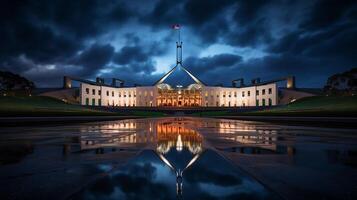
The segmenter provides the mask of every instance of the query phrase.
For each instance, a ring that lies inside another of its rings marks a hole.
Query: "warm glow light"
[[[182,138],[181,140],[181,135],[179,134],[177,138],[176,146],[176,150],[178,151],[182,151],[183,147]]]

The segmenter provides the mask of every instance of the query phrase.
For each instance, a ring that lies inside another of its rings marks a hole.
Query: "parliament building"
[[[124,86],[124,81],[119,79],[113,78],[111,84],[105,84],[103,79],[98,77],[95,82],[67,76],[64,77],[64,88],[69,90],[72,86],[72,81],[77,81],[80,83],[79,88],[79,104],[90,106],[130,107],[235,107],[258,106],[274,106],[279,104],[279,92],[277,83],[283,80],[287,82],[287,89],[295,89],[295,80],[293,76],[286,77],[282,79],[278,79],[271,81],[261,82],[259,78],[255,79],[249,84],[244,84],[243,79],[232,80],[232,86],[228,87],[220,86],[210,86],[204,83],[183,66],[182,59],[182,42],[179,40],[176,44],[176,66],[173,68],[152,85],[148,86],[136,86],[130,87]],[[164,82],[172,73],[179,69],[185,73],[191,78],[193,83],[187,86],[177,85],[171,85]]]

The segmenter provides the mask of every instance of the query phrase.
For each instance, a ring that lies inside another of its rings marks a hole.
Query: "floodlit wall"
[[[84,83],[81,83],[80,88],[81,104],[83,105],[100,106],[136,106],[136,89],[135,87],[127,88],[119,88],[104,86],[93,85]]]
[[[137,92],[137,106],[144,106],[148,107],[157,106],[156,102],[157,92],[157,88],[154,86],[149,86],[145,87],[138,87],[136,88]]]
[[[272,84],[259,85],[239,88],[227,87],[208,87],[206,86],[202,87],[202,99],[201,106],[206,107],[234,107],[257,106],[273,106],[278,104],[278,91],[276,83],[270,83]],[[144,106],[146,107],[157,106],[158,88],[154,86],[119,88],[104,86],[93,85],[85,83],[81,83],[80,88],[80,101],[82,105],[103,106],[122,106],[126,107],[135,106]]]
[[[239,88],[227,87],[203,87],[202,92],[202,106],[213,107],[211,106],[228,107],[256,106],[269,106],[269,105],[273,106],[278,104],[278,91],[276,83],[271,83],[271,84],[252,86]]]

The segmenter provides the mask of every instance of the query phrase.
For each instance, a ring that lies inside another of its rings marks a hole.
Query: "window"
[[[256,96],[260,95],[259,94],[259,90],[256,90]]]
[[[259,100],[257,98],[256,102],[256,106],[259,106]]]
[[[265,106],[265,99],[262,99],[262,106]]]
[[[243,90],[242,95],[242,97],[245,97],[245,92]]]
[[[92,102],[92,106],[95,106],[95,99],[93,97]]]
[[[101,95],[101,90],[98,90],[98,95]]]
[[[265,95],[265,89],[262,90],[262,95]]]
[[[109,96],[109,91],[108,92],[107,90],[106,95]]]
[[[121,97],[121,92],[119,92],[119,97]]]
[[[268,91],[269,94],[272,94],[272,88],[269,88]]]
[[[237,92],[234,92],[234,97],[237,97]]]
[[[272,100],[273,99],[269,98],[269,106],[272,106]]]
[[[86,98],[86,105],[89,105],[89,100],[90,99]]]
[[[101,99],[98,99],[98,105],[101,106]]]
[[[247,95],[250,96],[250,91],[249,92],[248,90]]]
[[[86,94],[89,94],[89,88],[86,88]]]
[[[92,89],[92,95],[95,95],[95,89]]]
[[[114,97],[114,91],[112,91],[112,97]]]

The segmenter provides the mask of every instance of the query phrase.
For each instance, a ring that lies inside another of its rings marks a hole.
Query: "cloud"
[[[309,87],[321,87],[331,74],[357,66],[356,55],[357,47],[356,43],[357,7],[355,1],[347,0],[342,3],[336,0],[289,1],[237,0],[208,0],[203,3],[197,0],[169,1],[161,0],[148,2],[141,0],[132,1],[70,0],[39,1],[27,0],[23,1],[4,1],[0,7],[0,37],[2,41],[0,48],[0,69],[29,76],[38,86],[61,85],[54,80],[60,80],[64,73],[92,79],[97,75],[111,76],[121,76],[125,79],[139,83],[146,84],[158,78],[164,71],[162,66],[167,65],[174,56],[174,50],[171,44],[174,40],[170,27],[174,22],[182,25],[182,35],[185,45],[185,66],[211,85],[239,76],[262,76],[271,77],[284,76],[290,73],[297,75],[298,86]],[[210,46],[229,45],[228,52],[218,50],[215,57],[198,57]],[[234,57],[220,55],[221,51],[238,57]],[[314,81],[298,81],[303,78],[314,79]],[[255,52],[263,52],[258,56],[251,55]],[[112,70],[112,74],[102,72]],[[47,77],[52,77],[46,83]]]
[[[143,52],[143,48],[138,46],[125,46],[117,53],[116,54],[114,58],[114,62],[115,62],[118,64],[127,64],[133,62],[141,62],[145,61],[149,58],[147,54]]]
[[[345,0],[342,2],[338,0],[318,0],[314,5],[305,21],[300,25],[300,27],[308,30],[316,31],[323,28],[327,28],[342,20],[351,10],[355,9],[354,12],[356,12],[356,5],[354,0]]]
[[[219,69],[226,70],[230,67],[242,61],[242,57],[238,55],[228,54],[219,54],[214,56],[198,58],[196,57],[191,57],[187,58],[184,62],[184,65],[187,65],[189,69],[198,74],[204,74],[205,72],[214,70]]]
[[[109,44],[103,45],[98,44],[94,44],[90,46],[90,47],[74,58],[71,64],[78,65],[83,67],[83,74],[81,75],[90,75],[102,68],[111,61],[112,56],[113,58],[114,52],[114,48],[110,45]]]
[[[227,6],[232,4],[235,1],[229,0],[207,0],[203,3],[199,0],[191,0],[186,2],[184,6],[184,10],[186,11],[188,20],[191,23],[195,26],[199,26],[204,24],[208,22],[221,13]]]

